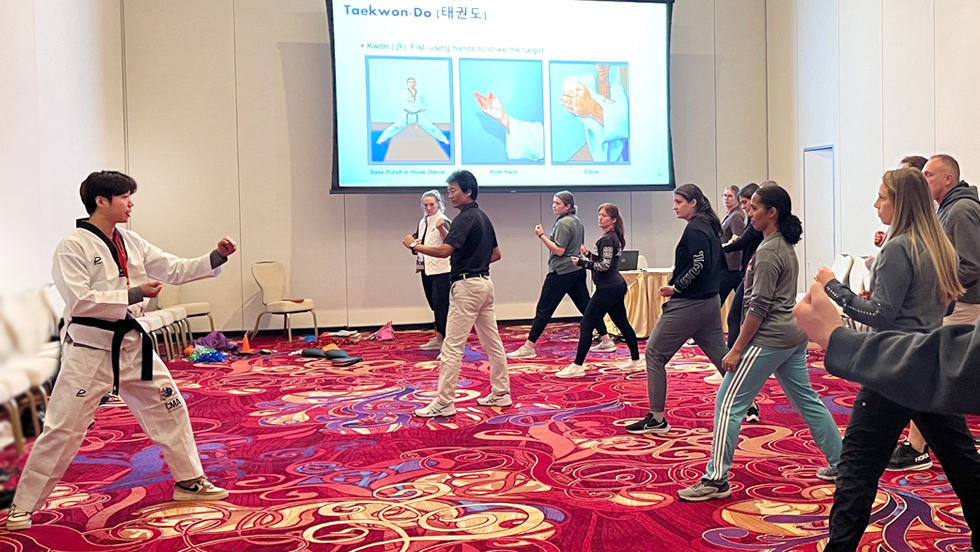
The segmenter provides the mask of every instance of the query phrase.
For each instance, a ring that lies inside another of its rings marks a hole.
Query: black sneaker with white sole
[[[665,417],[658,423],[653,414],[649,412],[642,420],[633,423],[626,426],[626,431],[631,434],[647,434],[651,433],[658,434],[663,434],[668,432],[671,428]]]
[[[933,465],[929,452],[929,448],[927,444],[922,452],[917,452],[907,440],[904,443],[895,449],[887,466],[887,471],[918,471],[930,469]]]
[[[750,406],[747,410],[744,418],[745,422],[752,423],[760,423],[760,409],[756,406]]]

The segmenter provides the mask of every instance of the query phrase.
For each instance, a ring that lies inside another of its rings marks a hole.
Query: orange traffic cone
[[[244,354],[250,354],[253,352],[250,346],[247,333],[246,332],[242,343],[240,352]]]

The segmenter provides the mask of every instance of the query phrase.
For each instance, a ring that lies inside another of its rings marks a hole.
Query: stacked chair
[[[0,297],[0,401],[11,424],[18,455],[24,455],[24,436],[21,424],[21,409],[25,406],[30,409],[35,435],[40,434],[41,426],[38,414],[38,400],[46,406],[49,391],[60,365],[60,343],[56,334],[61,325],[63,306],[56,292],[49,287]]]

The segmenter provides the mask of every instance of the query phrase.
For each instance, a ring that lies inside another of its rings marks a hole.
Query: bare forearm
[[[565,252],[565,248],[560,247],[548,237],[543,234],[540,238],[546,247],[553,253],[558,256],[562,256]]]

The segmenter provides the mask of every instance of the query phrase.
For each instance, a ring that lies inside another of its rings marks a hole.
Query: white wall
[[[86,215],[78,195],[78,185],[91,170],[124,168],[124,142],[120,12],[118,0],[89,0],[55,1],[12,0],[0,2],[0,144],[0,186],[4,200],[4,214],[0,218],[0,259],[4,259],[0,273],[0,292],[16,292],[51,280],[51,255],[57,243],[73,228],[75,218]]]
[[[37,79],[39,91],[10,87],[34,113],[45,110],[34,104],[48,102],[62,111],[57,117],[23,120],[23,109],[0,111],[0,136],[31,139],[36,152],[40,133],[71,129],[62,148],[90,165],[27,162],[0,172],[26,181],[57,180],[65,189],[54,195],[63,207],[43,216],[52,225],[45,243],[8,245],[14,257],[27,250],[49,251],[81,209],[76,197],[77,184],[92,167],[123,168],[125,151],[129,171],[140,183],[131,227],[168,251],[187,256],[205,253],[226,233],[238,239],[240,247],[220,278],[184,286],[180,299],[210,301],[219,327],[230,331],[251,327],[261,306],[249,267],[258,260],[276,259],[287,265],[289,295],[314,298],[321,326],[424,322],[431,319],[410,257],[399,240],[413,230],[420,213],[415,195],[329,195],[332,147],[331,71],[325,8],[323,0],[175,0],[165,3],[148,0],[50,2],[36,24],[39,42],[43,20],[70,6],[89,14],[72,27],[74,33],[98,28],[104,44],[82,43],[91,63],[76,59],[62,70],[69,78]],[[680,0],[674,5],[671,88],[674,157],[677,182],[696,182],[719,204],[723,186],[767,179],[766,0]],[[535,223],[552,224],[551,194],[483,194],[479,201],[495,223],[504,259],[493,270],[500,319],[530,318],[546,271],[546,251],[532,233]],[[617,202],[626,218],[629,247],[641,250],[653,266],[669,266],[682,225],[671,212],[671,193],[622,192],[576,194],[590,241],[599,237],[592,218],[600,202]],[[10,54],[25,75],[55,59],[62,40],[47,34],[35,55],[31,11],[14,2],[0,3],[1,8],[20,18],[15,26],[3,12],[2,23],[28,36],[0,38],[19,50]],[[23,279],[23,286],[47,280],[50,265],[46,253]],[[63,97],[79,78],[94,92],[102,81],[102,96]],[[102,139],[81,134],[108,104]],[[557,314],[576,315],[575,308],[565,303]],[[62,63],[83,54],[65,50]],[[26,222],[17,212],[10,227]],[[104,57],[113,63],[93,64]],[[294,324],[309,325],[298,316]]]
[[[802,176],[803,148],[827,144],[834,145],[840,198],[838,210],[840,249],[855,255],[874,254],[873,233],[882,228],[872,207],[883,171],[897,167],[903,156],[948,153],[959,159],[965,180],[980,169],[980,109],[974,93],[980,86],[980,40],[971,29],[980,18],[980,3],[969,0],[768,0],[770,171],[774,179],[798,189]]]

